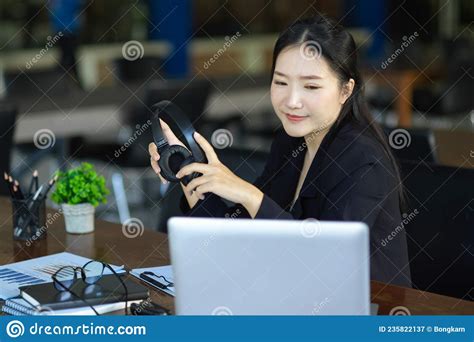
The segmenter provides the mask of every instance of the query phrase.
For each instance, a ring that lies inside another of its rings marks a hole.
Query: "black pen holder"
[[[13,225],[13,239],[16,240],[28,241],[31,243],[36,240],[45,239],[47,234],[46,217],[46,208],[44,200],[39,200],[42,202],[35,203],[30,199],[11,199],[13,213],[12,217]]]

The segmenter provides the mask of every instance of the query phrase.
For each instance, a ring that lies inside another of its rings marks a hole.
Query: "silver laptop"
[[[177,315],[370,315],[369,235],[368,228],[364,223],[352,222],[329,222],[310,220],[301,221],[197,218],[173,217],[168,222],[170,248],[176,296],[175,306]]]

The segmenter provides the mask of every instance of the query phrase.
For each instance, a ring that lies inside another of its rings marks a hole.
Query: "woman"
[[[320,16],[295,22],[279,36],[274,49],[272,70],[271,101],[275,112],[282,123],[283,129],[275,137],[267,163],[262,174],[253,185],[238,177],[219,161],[212,146],[200,134],[195,134],[196,139],[206,154],[209,164],[194,163],[183,167],[176,176],[181,177],[196,172],[203,174],[182,188],[188,203],[189,216],[244,217],[268,219],[303,219],[364,221],[370,229],[371,263],[371,278],[382,282],[411,287],[405,230],[392,234],[401,221],[400,205],[403,197],[397,164],[380,129],[373,121],[364,101],[362,81],[357,69],[356,48],[353,38],[349,33],[326,17]],[[153,142],[149,147],[152,167],[158,175],[160,171],[157,162],[159,155]],[[164,132],[171,144],[181,143],[163,121]],[[237,203],[234,207],[228,208],[222,199]],[[382,246],[380,242],[390,235],[392,239]]]

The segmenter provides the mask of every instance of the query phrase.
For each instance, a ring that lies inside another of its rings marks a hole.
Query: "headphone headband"
[[[204,154],[194,138],[193,134],[195,130],[192,124],[186,115],[181,110],[178,106],[167,100],[163,100],[153,105],[153,114],[152,129],[155,142],[159,151],[168,144],[168,143],[163,133],[159,120],[160,117],[166,117],[174,122],[182,134],[185,140],[185,143],[189,148],[196,162],[205,162],[205,158]]]

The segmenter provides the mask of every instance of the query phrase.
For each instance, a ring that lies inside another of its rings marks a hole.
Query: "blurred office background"
[[[33,170],[38,169],[43,183],[56,171],[88,160],[104,175],[111,190],[108,203],[97,208],[97,218],[122,223],[132,218],[139,220],[148,229],[164,231],[167,217],[180,214],[178,185],[162,186],[150,167],[147,147],[152,138],[148,123],[151,104],[170,98],[189,115],[197,129],[213,143],[223,162],[244,178],[252,182],[261,171],[275,131],[281,126],[271,107],[269,95],[272,49],[279,32],[295,19],[324,12],[349,29],[357,43],[360,63],[366,82],[366,92],[374,118],[383,125],[395,153],[399,157],[410,206],[406,214],[414,287],[474,300],[474,285],[462,280],[473,276],[474,259],[474,113],[473,109],[474,69],[474,2],[467,0],[420,0],[406,1],[384,0],[323,0],[319,1],[265,0],[242,1],[238,0],[141,0],[1,0],[0,8],[0,166],[20,180],[28,180]]]

